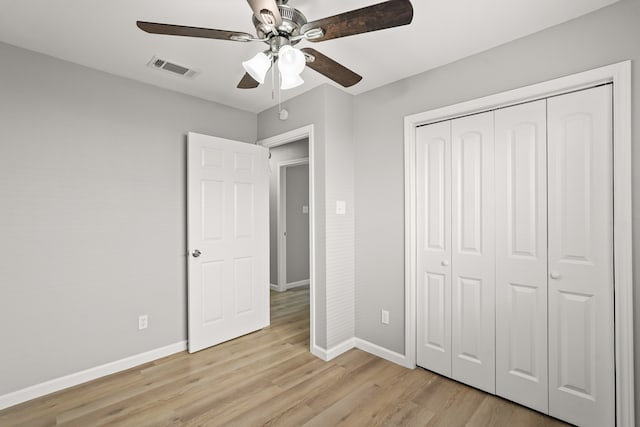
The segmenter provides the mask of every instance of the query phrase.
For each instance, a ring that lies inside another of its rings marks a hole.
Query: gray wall
[[[0,325],[0,395],[55,378],[174,343],[186,340],[185,217],[185,135],[189,130],[248,142],[256,141],[257,115],[109,75],[0,43]],[[137,315],[149,314],[149,329],[137,331]]]
[[[297,141],[276,147],[270,148],[271,157],[269,161],[270,167],[269,203],[270,213],[270,283],[274,285],[278,285],[277,278],[277,267],[278,263],[277,244],[277,173],[278,163],[286,160],[299,159],[308,157],[308,139]]]
[[[327,340],[328,348],[332,348],[355,336],[355,185],[354,178],[355,146],[353,140],[353,97],[331,86],[326,86],[325,101],[325,121],[326,131],[325,135],[326,229],[326,272]],[[346,205],[346,212],[343,216],[336,213],[336,201],[344,201]]]
[[[295,283],[309,279],[309,213],[303,213],[303,206],[309,207],[309,169],[308,164],[286,167],[286,231],[287,235],[286,254],[286,280],[287,284]]]
[[[637,136],[640,129],[640,64],[640,3],[636,0],[623,0],[618,3],[591,14],[448,65],[357,96],[354,102],[354,135],[356,147],[355,175],[356,183],[356,336],[397,352],[404,354],[404,271],[403,120],[404,116],[516,88],[629,59],[633,59],[633,163],[640,166],[640,151],[637,146]],[[640,279],[640,172],[637,166],[633,172],[634,238],[634,284]],[[640,348],[636,345],[636,415],[640,426],[640,375]],[[381,308],[390,309],[390,325],[381,325],[379,319]],[[640,318],[636,308],[635,328],[637,344],[640,337]],[[640,301],[640,291],[636,290],[635,308]]]

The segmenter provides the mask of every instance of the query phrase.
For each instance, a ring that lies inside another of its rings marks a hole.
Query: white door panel
[[[494,190],[493,171],[494,149],[493,111],[458,119],[452,121],[452,319],[452,378],[492,393],[495,393],[495,360],[494,265],[495,261],[494,246]]]
[[[451,213],[450,205],[451,183],[451,166],[450,121],[434,124],[416,129],[418,225],[417,295],[418,299],[417,360],[418,365],[447,376],[451,375]]]
[[[268,169],[267,150],[257,146],[189,132],[188,139],[188,256],[189,351],[193,352],[262,328],[269,324],[268,238]],[[199,256],[192,256],[197,249]]]
[[[547,334],[547,215],[546,172],[546,100],[541,100],[495,111],[495,155],[496,280],[496,394],[543,412],[548,412]]]
[[[549,147],[548,153],[549,231],[549,408],[550,414],[579,425],[592,426],[613,425],[615,415],[612,244],[612,95],[610,85],[548,99]]]
[[[575,424],[587,426],[615,425],[615,375],[614,371],[612,93],[609,85],[416,128],[417,230],[417,364],[431,370]]]

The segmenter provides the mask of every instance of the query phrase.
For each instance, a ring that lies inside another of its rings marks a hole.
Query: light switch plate
[[[304,214],[308,214],[309,212],[309,206],[303,206],[302,209],[302,213]]]
[[[339,215],[345,215],[346,213],[346,203],[347,202],[338,200],[337,202],[336,200],[336,214]]]
[[[387,325],[389,324],[389,311],[383,309],[382,311],[381,309],[381,323]]]

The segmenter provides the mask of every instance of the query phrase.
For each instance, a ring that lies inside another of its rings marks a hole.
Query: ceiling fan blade
[[[410,0],[390,0],[385,2],[310,22],[304,25],[301,29],[301,33],[305,33],[312,29],[321,28],[324,32],[324,36],[310,39],[310,41],[315,42],[323,41],[348,36],[385,29],[410,24],[413,18],[413,8]]]
[[[306,63],[308,67],[338,83],[344,87],[350,87],[361,81],[362,77],[354,72],[328,57],[311,48],[303,48],[302,50],[306,55],[310,55],[314,60]]]
[[[255,88],[259,86],[259,82],[258,82],[254,79],[247,73],[245,73],[245,74],[239,83],[238,82],[237,88],[242,89],[251,89]]]
[[[240,32],[204,28],[183,26],[177,25],[137,21],[137,26],[142,30],[148,33],[156,34],[180,36],[196,37],[214,39],[238,41],[250,41],[256,39],[251,34]]]
[[[273,26],[277,27],[282,24],[282,18],[277,4],[275,0],[247,0],[250,6],[254,12],[256,19],[264,24]]]

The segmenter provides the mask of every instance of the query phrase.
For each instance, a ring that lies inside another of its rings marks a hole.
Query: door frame
[[[631,131],[632,124],[631,107],[631,60],[618,63],[504,92],[408,116],[404,120],[405,217],[405,365],[410,368],[416,367],[416,211],[416,128],[423,125],[505,107],[587,88],[607,83],[613,83],[613,189],[614,227],[613,234],[614,278],[616,415],[616,423],[618,427],[634,426],[634,408],[633,269],[632,240],[632,180]]]
[[[283,292],[289,289],[287,282],[287,259],[286,255],[287,247],[287,240],[284,234],[286,229],[286,200],[287,177],[286,170],[291,167],[309,164],[309,157],[296,159],[279,162],[277,165],[276,191],[277,209],[277,238],[276,242],[277,248],[277,287],[276,291]],[[292,287],[306,285],[307,281],[297,282]],[[309,204],[311,201],[311,196],[309,192]]]
[[[309,146],[309,155],[308,159],[309,169],[309,238],[310,250],[309,271],[310,275],[309,282],[310,306],[310,352],[316,354],[313,349],[317,348],[315,335],[316,313],[315,306],[316,302],[315,293],[316,269],[316,238],[315,183],[316,158],[314,136],[314,125],[312,124],[264,139],[257,141],[257,144],[267,148],[271,148],[275,147],[307,138]]]

